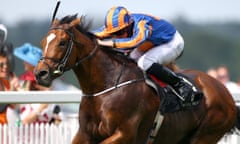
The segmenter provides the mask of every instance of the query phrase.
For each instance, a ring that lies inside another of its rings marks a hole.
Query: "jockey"
[[[165,20],[152,16],[145,14],[130,14],[127,9],[121,6],[117,6],[111,8],[107,13],[105,17],[105,25],[99,29],[92,31],[99,39],[97,40],[99,45],[117,48],[122,50],[131,49],[130,57],[135,60],[140,68],[148,74],[154,75],[158,79],[172,86],[175,91],[181,96],[183,101],[194,93],[194,88],[191,83],[187,80],[177,75],[172,71],[163,65],[175,60],[180,56],[183,51],[184,47],[184,41],[180,33],[176,30],[174,26]]]

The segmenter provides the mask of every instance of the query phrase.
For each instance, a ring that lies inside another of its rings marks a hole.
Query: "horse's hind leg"
[[[217,133],[214,134],[206,133],[203,135],[196,135],[188,136],[184,138],[179,142],[177,143],[180,144],[217,144],[217,143],[221,138],[223,134]]]
[[[209,121],[208,122],[201,125],[204,127],[199,127],[196,131],[196,133],[192,135],[191,139],[190,137],[190,143],[188,144],[217,144],[218,142],[230,128],[229,124],[227,123],[221,122],[223,123],[218,123],[215,121],[217,123],[211,123],[210,121],[212,120],[208,119],[205,121]],[[221,116],[220,119],[224,120],[223,116],[222,118]]]
[[[208,111],[208,114],[203,120],[199,126],[192,135],[192,137],[190,137],[190,144],[217,144],[219,140],[223,137],[226,132],[230,131],[234,123],[234,116],[229,115],[226,117],[225,113],[221,111],[214,109],[215,110]]]
[[[217,144],[220,139],[221,139],[222,135],[223,134],[217,134],[216,132],[216,134],[201,136],[195,137],[191,140],[190,144]]]

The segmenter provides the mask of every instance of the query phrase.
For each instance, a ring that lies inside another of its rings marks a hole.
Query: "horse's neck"
[[[99,92],[111,87],[116,86],[116,85],[126,81],[131,80],[143,78],[143,74],[141,70],[133,63],[123,59],[122,57],[117,57],[116,55],[105,52],[102,49],[98,48],[98,49],[94,55],[88,60],[81,64],[73,70],[78,78],[82,91],[86,94],[91,94]]]
[[[96,93],[112,86],[113,86],[119,72],[119,65],[115,62],[109,59],[106,54],[104,54],[98,47],[98,49],[94,55],[90,58],[79,65],[78,67],[74,68],[74,71],[78,79],[80,85],[83,92],[87,94],[91,94]]]
[[[75,31],[76,38],[78,38],[77,41],[81,41],[84,45],[88,47],[84,48],[80,48],[82,47],[76,49],[75,54],[77,54],[78,59],[82,59],[81,53],[82,54],[89,54],[93,52],[93,55],[92,55],[87,59],[73,69],[76,76],[77,76],[80,86],[82,90],[85,94],[91,94],[99,92],[111,87],[115,86],[118,82],[119,83],[129,80],[136,79],[143,76],[141,71],[139,69],[134,63],[130,63],[130,66],[126,66],[122,63],[128,63],[129,65],[129,62],[126,61],[121,58],[123,57],[117,57],[117,60],[115,55],[105,51],[101,48],[97,47],[96,51],[95,52],[96,45],[91,38],[82,33]]]

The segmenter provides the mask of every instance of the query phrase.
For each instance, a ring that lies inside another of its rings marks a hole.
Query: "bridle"
[[[81,46],[84,47],[84,45],[82,43],[75,40],[74,35],[71,29],[66,30],[66,29],[58,27],[54,27],[49,30],[62,30],[67,33],[70,37],[70,39],[67,46],[67,50],[64,56],[64,57],[59,60],[54,59],[56,58],[46,57],[42,56],[40,60],[40,61],[44,61],[42,62],[47,65],[49,70],[52,70],[52,72],[51,74],[55,75],[55,74],[59,75],[64,73],[64,72],[69,70],[77,66],[83,62],[84,61],[92,57],[95,53],[98,47],[97,43],[94,48],[89,54],[82,58],[76,61],[72,66],[66,67],[66,64],[69,58],[73,48],[73,45],[76,44]],[[57,64],[57,67],[54,71],[45,60],[50,60]]]

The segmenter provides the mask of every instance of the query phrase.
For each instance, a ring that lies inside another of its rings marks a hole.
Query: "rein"
[[[144,78],[140,78],[142,79],[136,79],[127,81],[114,86],[104,90],[97,93],[91,94],[81,95],[87,97],[94,96],[98,96],[109,92],[118,88],[131,84],[143,81],[146,79]]]

